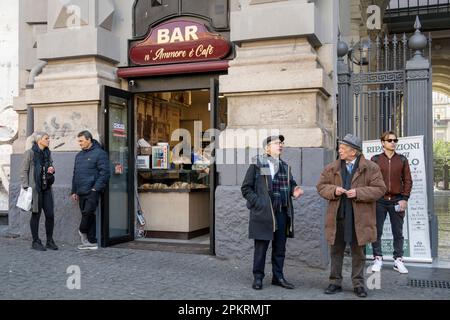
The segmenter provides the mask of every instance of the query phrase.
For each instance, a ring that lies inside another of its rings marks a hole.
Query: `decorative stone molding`
[[[37,58],[41,60],[47,61],[55,59],[65,59],[78,57],[93,56],[103,57],[116,63],[120,61],[121,56],[120,51],[121,46],[119,37],[111,32],[113,24],[115,10],[114,3],[110,0],[48,0],[49,29],[46,33],[42,34],[37,37]],[[64,43],[64,46],[55,46],[55,43]]]
[[[103,28],[107,30],[112,31],[113,20],[115,12],[115,8],[114,5],[111,0],[103,0],[105,1],[100,1],[99,5],[98,18],[98,25]]]
[[[413,71],[408,71],[407,74],[407,80],[417,80],[428,79],[429,77],[429,71],[427,70],[415,70]]]

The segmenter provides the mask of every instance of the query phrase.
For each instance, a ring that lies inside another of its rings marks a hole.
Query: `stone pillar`
[[[248,239],[248,210],[239,190],[252,156],[261,151],[262,140],[269,134],[278,133],[285,135],[285,150],[283,158],[291,167],[295,179],[306,191],[305,196],[294,204],[296,212],[295,222],[296,238],[288,242],[287,261],[302,262],[311,266],[324,267],[327,263],[327,248],[323,232],[326,203],[318,196],[315,187],[324,165],[332,160],[335,137],[335,116],[334,99],[335,89],[331,72],[334,68],[335,50],[329,50],[334,45],[327,45],[322,38],[322,31],[319,27],[321,19],[335,21],[329,10],[335,4],[325,1],[320,6],[306,1],[259,1],[257,5],[250,1],[241,1],[241,10],[231,13],[231,40],[237,44],[235,60],[231,61],[228,75],[220,76],[220,93],[228,98],[228,128],[221,134],[218,156],[219,185],[216,191],[216,255],[221,256],[230,256],[248,259],[252,257],[253,241]],[[327,2],[331,7],[326,8]]]
[[[48,62],[43,71],[35,80],[34,89],[26,91],[26,103],[34,108],[35,114],[35,129],[47,131],[51,134],[53,141],[52,145],[55,151],[77,151],[78,147],[75,142],[76,133],[84,129],[89,129],[98,135],[98,108],[101,98],[101,87],[105,85],[119,87],[119,82],[117,78],[115,65],[120,61],[120,38],[113,34],[112,29],[115,9],[112,0],[74,0],[70,1],[62,0],[49,0],[48,7],[48,31],[37,38],[37,58]]]
[[[76,140],[77,133],[83,130],[90,130],[96,139],[100,138],[101,118],[101,90],[103,85],[119,87],[115,66],[120,60],[120,39],[112,31],[115,8],[112,0],[48,0],[47,19],[47,31],[37,37],[37,59],[47,62],[41,74],[35,78],[34,84],[25,91],[25,104],[34,109],[34,130],[48,132],[51,139],[51,148],[56,170],[56,181],[53,187],[55,208],[55,242],[79,243],[77,231],[80,219],[80,214],[76,204],[69,200],[74,158],[79,149]],[[14,205],[20,189],[19,169],[22,158],[22,153],[25,147],[22,143],[22,148],[12,155],[10,198],[10,210],[9,214],[11,229],[19,232],[22,237],[30,239],[29,222],[29,214],[20,213]],[[43,218],[40,230],[42,238],[46,239]]]
[[[434,192],[433,188],[434,184],[433,155],[433,129],[432,98],[431,79],[432,79],[430,62],[423,56],[423,51],[427,46],[427,38],[420,32],[421,24],[417,16],[415,26],[416,31],[413,36],[409,39],[408,46],[410,49],[415,50],[414,56],[406,64],[407,105],[406,116],[406,136],[424,135],[425,156],[427,180],[428,210],[428,214],[430,221],[431,247],[433,257],[437,257],[438,241],[438,226],[437,217],[434,212]]]

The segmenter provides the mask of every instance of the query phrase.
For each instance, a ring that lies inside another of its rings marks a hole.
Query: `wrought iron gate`
[[[408,61],[412,59],[415,53],[408,46],[409,39],[406,34],[400,35],[386,35],[362,40],[355,44],[351,42],[350,49],[343,41],[339,40],[338,49],[338,136],[342,137],[347,133],[355,134],[364,140],[377,139],[382,132],[389,130],[395,131],[399,136],[403,136],[407,131],[407,124],[408,100],[406,94],[406,66]],[[426,40],[426,47],[431,48],[431,35]],[[431,57],[430,50],[425,54],[430,62]],[[420,27],[416,21],[417,31]]]
[[[404,34],[400,36],[392,35],[377,36],[373,39],[363,40],[356,44],[352,44],[350,50],[345,42],[339,40],[337,48],[338,58],[337,68],[338,72],[338,137],[342,138],[348,133],[356,134],[363,140],[377,140],[384,131],[389,130],[395,131],[399,137],[424,135],[425,160],[427,180],[428,208],[428,213],[430,224],[432,257],[436,257],[438,244],[437,217],[434,213],[433,188],[433,136],[431,47],[431,36],[426,37],[420,32],[421,25],[417,16],[414,27],[416,31],[409,38]]]

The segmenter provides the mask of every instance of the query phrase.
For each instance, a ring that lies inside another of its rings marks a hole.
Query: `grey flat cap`
[[[343,139],[339,141],[340,144],[344,144],[348,145],[353,148],[359,151],[362,151],[362,142],[360,138],[352,134],[347,134]]]

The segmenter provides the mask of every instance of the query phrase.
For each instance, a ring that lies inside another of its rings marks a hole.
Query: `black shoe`
[[[342,288],[343,287],[339,286],[333,284],[330,284],[326,289],[324,292],[326,294],[334,294],[340,292],[342,292]]]
[[[48,240],[46,244],[46,248],[50,250],[58,250],[58,248],[54,241],[55,240],[50,239],[52,240]]]
[[[46,248],[45,248],[40,240],[36,240],[38,241],[33,241],[32,245],[32,249],[39,251],[46,251]]]
[[[367,293],[364,287],[356,287],[355,289],[354,287],[354,292],[358,297],[363,298],[367,297]]]
[[[288,282],[283,278],[279,279],[272,279],[272,285],[275,285],[280,286],[287,289],[294,289],[295,287],[294,285]]]
[[[262,279],[254,279],[254,281],[252,287],[253,289],[257,290],[261,290],[263,286],[262,283]]]

